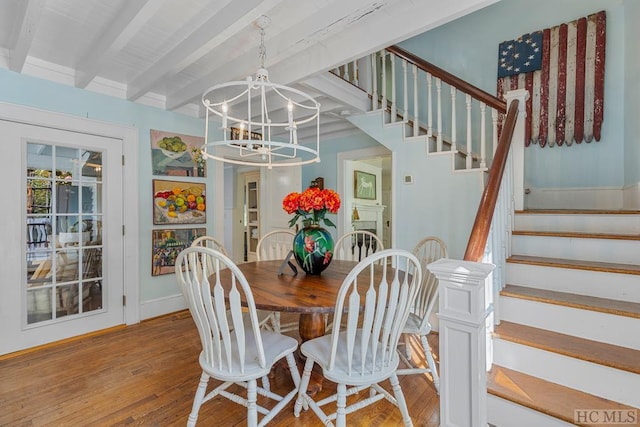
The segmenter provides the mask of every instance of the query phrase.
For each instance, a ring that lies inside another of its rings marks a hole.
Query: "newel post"
[[[516,99],[519,99],[518,111],[518,115],[514,130],[511,148],[511,153],[513,161],[514,205],[515,210],[524,210],[524,161],[525,139],[526,107],[526,101],[529,97],[529,92],[525,89],[511,90],[505,94],[505,98],[507,105],[507,110],[512,101]]]
[[[487,425],[486,373],[487,369],[487,318],[492,310],[487,297],[486,279],[496,266],[489,264],[449,259],[441,259],[426,266],[439,279],[439,312],[440,388],[440,427],[474,427]]]

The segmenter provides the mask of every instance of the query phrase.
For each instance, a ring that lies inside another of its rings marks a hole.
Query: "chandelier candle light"
[[[319,154],[319,122],[320,104],[309,95],[295,88],[270,82],[265,64],[266,54],[265,39],[265,27],[271,22],[268,17],[262,16],[254,23],[260,30],[261,41],[259,48],[260,68],[257,69],[255,80],[248,76],[245,81],[234,81],[216,85],[206,90],[201,98],[206,110],[205,133],[205,142],[202,148],[203,156],[224,162],[241,165],[274,167],[302,165],[320,161]],[[223,135],[221,140],[211,141],[209,137],[209,119],[214,116],[220,117]],[[298,126],[309,123],[316,133],[307,140],[315,142],[310,145],[301,145],[298,140]],[[233,138],[231,129],[236,130],[237,139]]]

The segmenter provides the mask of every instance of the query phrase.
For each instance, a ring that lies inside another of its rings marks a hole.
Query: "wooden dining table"
[[[299,332],[303,342],[325,334],[325,324],[324,315],[333,313],[338,292],[343,281],[357,263],[352,261],[333,260],[327,269],[319,275],[308,275],[298,268],[298,273],[294,274],[292,269],[286,265],[281,269],[284,260],[261,261],[238,264],[238,267],[249,283],[255,302],[256,308],[271,311],[300,313]],[[223,283],[230,283],[225,278],[230,272],[221,271],[221,278]]]

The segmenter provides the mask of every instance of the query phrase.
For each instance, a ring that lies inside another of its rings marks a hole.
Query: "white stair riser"
[[[506,267],[506,283],[510,284],[569,293],[640,303],[640,276],[627,274],[560,268],[507,262]]]
[[[514,229],[524,231],[547,231],[601,233],[620,234],[640,234],[640,215],[633,214],[617,215],[609,215],[603,214],[595,215],[581,214],[577,215],[563,214],[521,214],[519,213],[515,215],[515,224]]]
[[[635,407],[640,407],[640,375],[616,369],[524,345],[497,339],[494,342],[494,363],[515,370],[594,395]]]
[[[523,406],[514,403],[488,393],[487,400],[487,410],[488,422],[498,427],[570,427],[574,425]]]
[[[543,257],[625,264],[640,264],[640,241],[636,240],[603,239],[558,237],[544,236],[512,235],[512,254]]]
[[[528,300],[500,296],[500,315],[502,320],[526,325],[587,339],[630,348],[640,350],[640,324],[640,319],[609,314]]]

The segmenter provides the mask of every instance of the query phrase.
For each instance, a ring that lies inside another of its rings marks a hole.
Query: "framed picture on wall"
[[[206,224],[206,183],[174,181],[153,179],[153,225],[182,224]]]
[[[175,273],[175,261],[179,253],[184,249],[190,246],[195,239],[206,234],[206,228],[186,228],[182,229],[160,229],[152,230],[152,276]]]
[[[355,198],[361,199],[376,200],[376,175],[362,171],[354,170],[354,192]]]
[[[204,143],[204,137],[187,135],[157,130],[150,130],[151,144],[152,171],[153,175],[181,176],[198,177],[206,177],[206,160],[202,155],[200,149]]]

